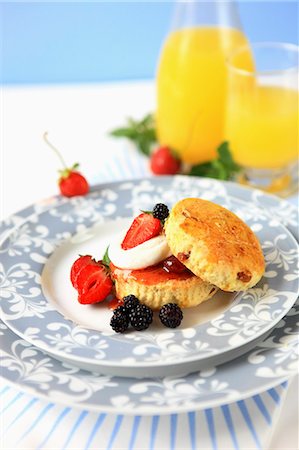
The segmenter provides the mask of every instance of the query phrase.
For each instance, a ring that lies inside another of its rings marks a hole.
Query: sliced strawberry
[[[95,260],[89,255],[83,255],[85,256],[80,256],[73,264],[71,268],[70,276],[71,282],[74,288],[77,289],[77,277],[82,268],[83,268],[88,264],[97,264]]]
[[[83,304],[90,304],[100,302],[104,300],[112,290],[113,283],[105,267],[99,264],[89,264],[81,269],[77,277],[78,295],[78,301]]]
[[[128,231],[121,245],[122,249],[127,250],[136,246],[160,234],[162,227],[160,220],[155,218],[150,214],[146,213],[142,213],[135,218]]]

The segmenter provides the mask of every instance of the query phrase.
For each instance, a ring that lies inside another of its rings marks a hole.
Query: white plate
[[[279,221],[272,219],[252,203],[234,197],[226,191],[225,184],[210,180],[178,177],[174,178],[160,178],[105,185],[87,196],[55,203],[48,210],[35,215],[14,230],[1,244],[2,260],[0,274],[3,280],[1,305],[3,321],[19,336],[55,357],[83,368],[105,374],[136,377],[174,375],[186,373],[216,365],[238,356],[251,348],[274,327],[293,305],[298,296],[297,265],[297,243],[289,232]],[[170,206],[179,199],[191,196],[207,198],[228,208],[244,219],[258,235],[266,258],[266,273],[258,285],[246,292],[233,295],[220,292],[211,300],[184,313],[183,325],[174,331],[162,326],[156,318],[153,325],[143,332],[132,331],[122,334],[115,334],[109,327],[111,312],[104,303],[94,306],[79,304],[69,279],[70,267],[79,254],[91,254],[99,260],[115,233],[127,227],[131,221],[123,217],[132,216],[142,209],[151,209],[156,202],[165,202]]]

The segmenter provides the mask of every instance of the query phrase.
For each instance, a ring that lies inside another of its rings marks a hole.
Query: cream
[[[124,234],[119,236],[110,244],[108,252],[111,262],[117,267],[124,269],[138,270],[143,269],[156,264],[170,256],[172,254],[167,242],[164,234],[155,237],[131,249],[123,250],[121,246],[124,236]]]

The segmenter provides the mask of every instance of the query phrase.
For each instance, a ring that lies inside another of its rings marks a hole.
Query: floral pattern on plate
[[[276,326],[269,336],[254,349],[236,360],[211,369],[179,377],[167,377],[139,380],[99,375],[84,371],[58,361],[21,339],[9,330],[6,325],[0,322],[0,330],[2,349],[0,353],[1,375],[6,381],[35,395],[49,398],[53,401],[70,405],[84,407],[92,410],[119,413],[158,414],[180,412],[211,407],[232,401],[236,401],[263,391],[279,383],[297,372],[299,347],[298,330],[299,300]],[[267,216],[281,220],[298,240],[297,213],[296,208],[283,200],[230,183],[224,183],[229,196],[234,196],[251,203]],[[16,214],[0,224],[0,240],[4,239],[10,230],[38,210],[44,209],[44,205],[35,205]],[[53,199],[46,203],[48,207],[53,204]],[[280,211],[289,211],[285,216]],[[55,203],[62,200],[55,198]]]
[[[298,332],[299,301],[270,335],[254,349],[236,360],[216,367],[186,375],[137,379],[101,375],[85,371],[58,361],[13,334],[4,324],[0,324],[0,331],[3,348],[0,353],[1,375],[10,382],[38,396],[46,396],[54,401],[72,406],[88,408],[90,410],[118,413],[159,414],[181,412],[211,407],[239,400],[254,395],[280,383],[297,372],[299,347]]]
[[[145,373],[148,368],[169,366],[202,360],[228,352],[254,340],[271,330],[290,309],[296,300],[298,293],[297,264],[298,258],[297,243],[291,234],[280,222],[277,217],[273,215],[274,211],[284,211],[282,217],[294,223],[293,210],[271,205],[270,212],[262,206],[262,197],[271,202],[272,198],[254,191],[243,191],[250,193],[249,198],[237,198],[239,186],[231,194],[231,184],[209,179],[198,179],[187,177],[163,177],[136,181],[113,183],[100,187],[84,197],[76,197],[62,201],[59,197],[51,202],[48,208],[37,209],[29,218],[16,225],[11,233],[4,238],[1,247],[0,284],[2,293],[1,306],[3,320],[12,330],[32,344],[58,357],[74,363],[78,361],[100,367],[140,367]],[[238,293],[232,305],[220,315],[205,323],[191,327],[157,333],[149,330],[142,333],[134,332],[122,335],[115,334],[111,331],[95,331],[65,318],[44,296],[41,283],[41,274],[50,255],[61,245],[71,239],[75,242],[82,235],[88,238],[99,231],[99,227],[124,217],[129,217],[138,213],[140,209],[150,209],[156,202],[165,202],[170,206],[183,197],[201,197],[223,205],[237,214],[251,226],[261,241],[266,261],[266,274],[258,285],[245,293]]]

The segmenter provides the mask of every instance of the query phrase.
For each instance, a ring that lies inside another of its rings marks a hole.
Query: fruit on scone
[[[146,305],[154,310],[159,310],[163,304],[173,301],[181,307],[194,307],[216,294],[217,288],[194,275],[185,265],[172,255],[165,236],[162,223],[168,218],[169,214],[168,206],[162,203],[157,203],[151,211],[144,212],[136,218],[126,235],[124,242],[134,234],[134,239],[130,240],[135,246],[127,249],[116,239],[109,245],[110,268],[112,277],[115,283],[116,295],[121,298],[131,295],[138,297],[141,303]],[[145,228],[142,221],[146,224],[158,223],[154,234],[151,227]],[[147,241],[138,244],[135,234],[142,241],[145,236]],[[158,236],[153,236],[156,232],[160,232]]]
[[[152,212],[153,216],[154,217],[162,221],[163,221],[167,218],[169,214],[169,210],[166,204],[159,203],[155,205]]]
[[[163,305],[161,309],[160,308],[159,316],[161,323],[167,327],[171,328],[175,328],[179,326],[180,325],[183,318],[183,314],[180,308],[177,304],[173,303],[170,303]]]
[[[178,173],[181,167],[181,161],[175,156],[173,152],[168,146],[163,146],[156,149],[151,156],[150,161],[150,167],[152,172],[157,175],[170,175]]]
[[[68,197],[78,196],[85,195],[89,192],[89,184],[85,177],[78,171],[79,165],[80,164],[76,163],[70,167],[67,166],[60,152],[48,139],[48,134],[46,131],[43,136],[44,140],[49,147],[54,151],[60,160],[63,167],[63,169],[59,170],[59,177],[58,182],[59,188],[61,195]]]
[[[111,304],[114,309],[110,324],[115,333],[123,333],[130,328],[139,331],[147,329],[153,321],[153,311],[157,310],[161,324],[169,328],[175,328],[181,325],[183,317],[182,309],[196,306],[214,296],[219,288],[225,291],[245,290],[255,285],[263,275],[265,268],[264,258],[258,239],[250,228],[232,212],[214,203],[196,198],[187,198],[180,201],[169,211],[168,206],[158,202],[151,211],[144,211],[135,218],[127,232],[119,235],[109,244],[102,261],[97,261],[89,255],[82,256],[74,262],[71,272],[71,280],[79,295],[79,303],[93,303],[104,300],[111,291],[114,283],[114,298]]]
[[[123,241],[123,233],[115,236],[109,247],[109,252],[110,264],[112,260],[113,265],[117,267],[131,270],[145,268],[157,264],[171,255],[171,252],[167,243],[164,233],[162,233],[136,246],[126,250],[123,249],[121,245]]]
[[[140,213],[134,220],[126,234],[121,246],[125,250],[133,248],[154,237],[159,235],[162,229],[162,225],[160,221],[152,216],[151,214],[145,213]]]

